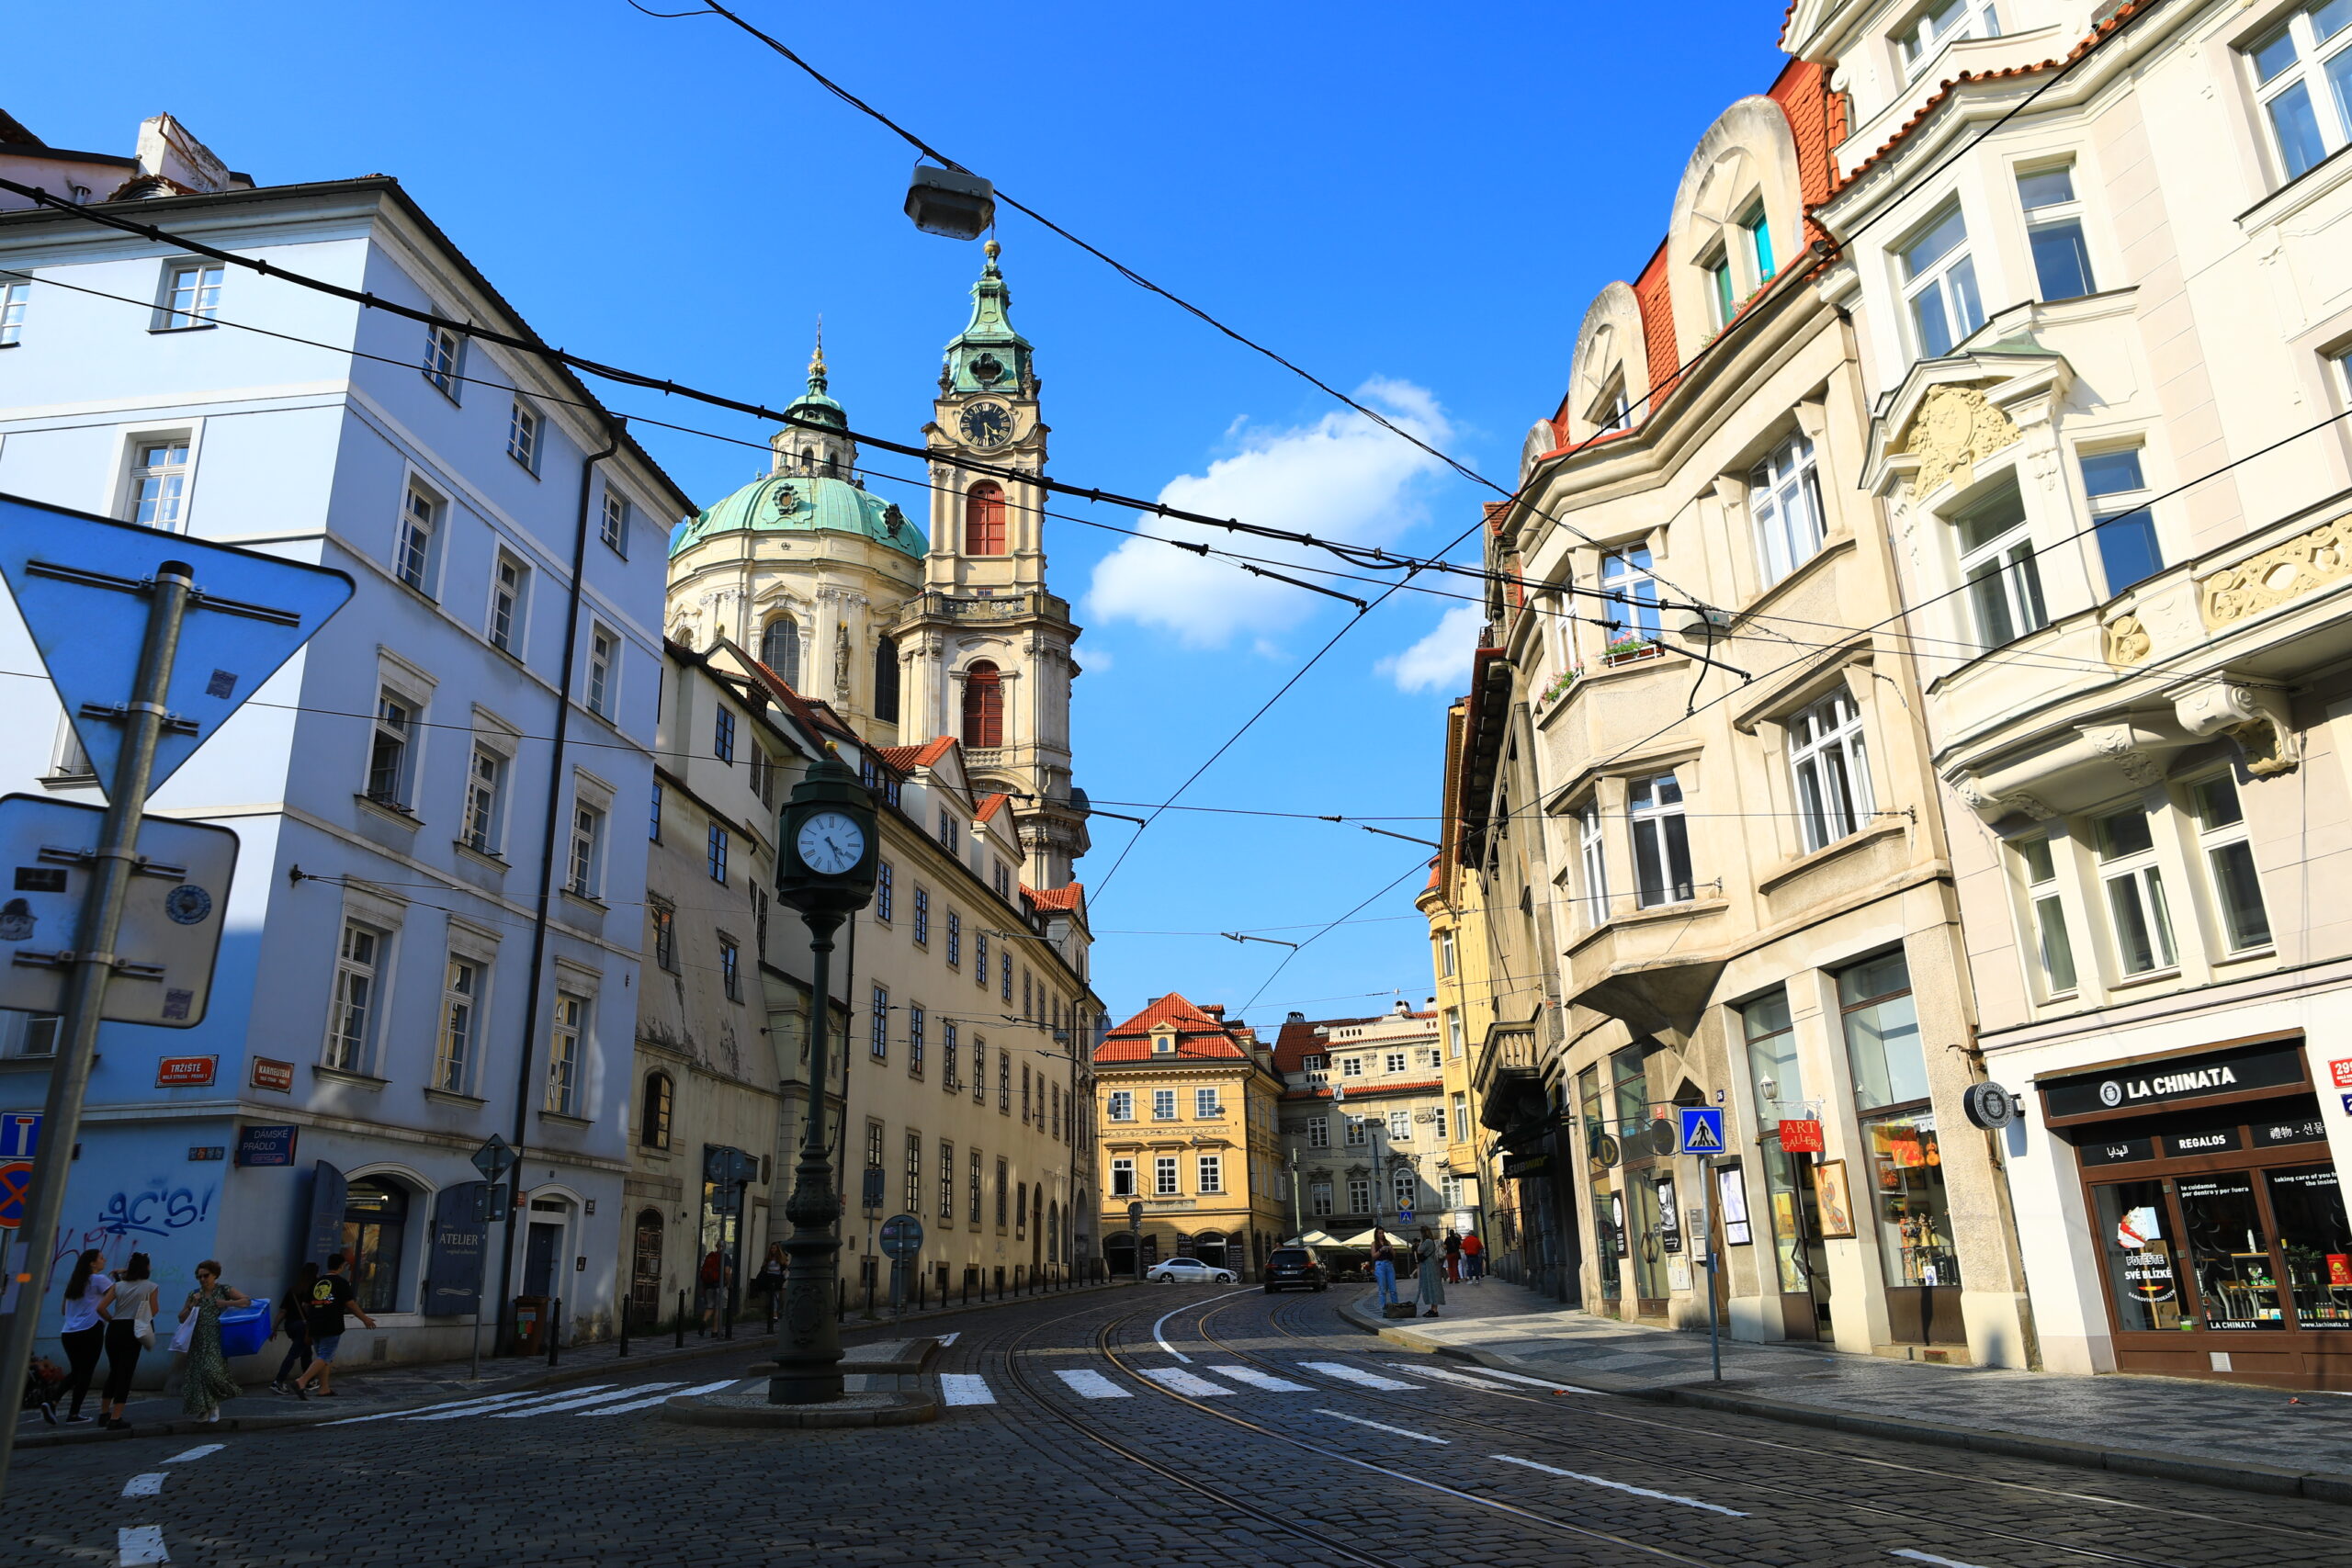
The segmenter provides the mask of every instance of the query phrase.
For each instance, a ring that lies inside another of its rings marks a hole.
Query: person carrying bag
[[[108,1372],[101,1394],[103,1427],[114,1430],[129,1430],[126,1410],[131,1385],[141,1352],[154,1346],[153,1317],[158,1287],[149,1277],[151,1265],[147,1254],[133,1253],[106,1292],[99,1305],[107,1320],[104,1347]]]

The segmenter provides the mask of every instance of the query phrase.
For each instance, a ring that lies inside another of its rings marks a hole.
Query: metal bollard
[[[561,1298],[550,1298],[548,1304],[545,1328],[548,1337],[548,1365],[553,1367],[557,1365],[560,1338]]]
[[[734,1338],[735,1316],[736,1309],[734,1301],[730,1294],[724,1303],[725,1322],[724,1337],[730,1341]]]
[[[633,1303],[625,1299],[619,1310],[619,1337],[618,1356],[624,1359],[628,1357],[629,1348],[630,1307]]]
[[[684,1343],[687,1314],[687,1300],[685,1292],[682,1290],[678,1292],[677,1312],[675,1320],[676,1348],[683,1348]]]

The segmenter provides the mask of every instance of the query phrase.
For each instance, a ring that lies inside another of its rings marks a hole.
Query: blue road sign
[[[29,1159],[36,1154],[38,1139],[43,1117],[40,1112],[11,1112],[0,1117],[0,1159]]]
[[[353,595],[353,580],[342,571],[0,494],[0,570],[103,790],[111,790],[125,728],[119,719],[133,691],[149,615],[149,584],[165,561],[188,564],[196,585],[179,641],[149,788],[155,789]]]
[[[1723,1111],[1720,1107],[1679,1107],[1681,1153],[1694,1155],[1717,1155],[1724,1151]]]

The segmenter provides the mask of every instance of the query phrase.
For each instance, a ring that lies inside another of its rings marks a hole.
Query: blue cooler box
[[[247,1306],[226,1309],[220,1314],[219,1323],[223,1354],[229,1358],[259,1353],[272,1337],[270,1299],[257,1297]]]

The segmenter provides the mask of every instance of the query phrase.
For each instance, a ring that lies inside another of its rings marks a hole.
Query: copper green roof
[[[735,531],[812,534],[821,532],[863,536],[920,560],[927,548],[919,528],[897,506],[844,479],[807,473],[784,473],[766,476],[724,498],[682,526],[673,536],[670,552],[673,557],[706,538]]]

